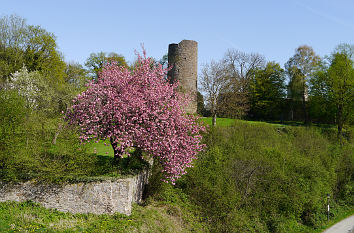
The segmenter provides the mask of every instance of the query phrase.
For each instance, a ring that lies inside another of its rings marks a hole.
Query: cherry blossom
[[[97,81],[89,83],[86,91],[80,94],[73,100],[73,104],[66,114],[66,118],[70,124],[79,126],[80,138],[83,142],[93,140],[104,140],[109,139],[113,148],[115,159],[127,155],[132,148],[138,148],[154,157],[162,164],[165,181],[173,183],[185,173],[186,169],[191,166],[198,153],[206,146],[201,143],[202,138],[201,133],[205,131],[205,127],[198,122],[198,117],[185,113],[184,106],[188,106],[189,100],[187,96],[177,91],[178,83],[171,84],[164,78],[167,72],[161,65],[154,65],[152,59],[147,58],[144,50],[143,56],[138,55],[138,60],[133,70],[113,64],[107,64],[101,72]]]

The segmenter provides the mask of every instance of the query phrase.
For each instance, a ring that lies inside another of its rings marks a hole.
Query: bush
[[[22,97],[20,97],[15,91],[10,91],[0,90],[0,152],[5,150],[10,149],[16,140],[19,140],[18,136],[21,132],[21,128],[23,127],[25,120],[26,112],[25,103]]]
[[[187,175],[176,184],[176,188],[181,188],[201,210],[202,216],[209,225],[212,232],[300,232],[306,229],[316,229],[326,220],[326,213],[327,193],[335,196],[334,202],[353,206],[351,185],[353,180],[352,162],[353,154],[349,143],[344,147],[333,143],[321,135],[319,128],[289,127],[282,127],[263,124],[253,124],[238,122],[233,126],[228,128],[214,128],[205,139],[209,149],[200,155],[193,169],[189,170]]]
[[[1,124],[1,146],[3,147],[0,151],[0,180],[7,182],[19,182],[31,180],[35,180],[38,182],[50,182],[61,183],[66,182],[89,181],[93,179],[106,179],[110,177],[120,177],[135,174],[147,166],[147,163],[134,156],[122,159],[120,164],[113,165],[113,157],[89,153],[88,148],[92,145],[87,145],[81,144],[78,133],[64,124],[60,118],[47,118],[35,112],[29,113],[24,116],[20,117],[27,109],[20,109],[21,105],[21,98],[12,93],[13,100],[7,102],[7,105],[0,105],[6,107],[6,111],[2,112],[1,118],[2,122],[10,122],[10,124]],[[64,129],[60,132],[55,145],[51,144],[57,129],[58,124],[63,124]],[[10,119],[13,121],[6,121]]]

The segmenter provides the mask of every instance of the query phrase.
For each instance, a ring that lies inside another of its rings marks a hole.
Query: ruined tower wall
[[[181,91],[191,96],[192,100],[191,104],[185,108],[188,113],[197,113],[197,80],[198,58],[198,42],[191,40],[183,40],[178,44],[170,44],[168,51],[168,65],[174,67],[169,71],[168,75],[171,79],[171,82],[179,81],[179,86]]]

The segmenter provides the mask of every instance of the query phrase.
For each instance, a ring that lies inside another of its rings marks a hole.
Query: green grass
[[[37,204],[30,202],[17,203],[15,202],[0,203],[0,232],[100,232],[104,233],[109,232],[171,232],[204,232],[202,225],[187,219],[181,208],[168,204],[164,204],[153,202],[146,206],[141,206],[135,205],[131,216],[116,213],[113,215],[77,214],[65,213],[54,210],[46,209]]]
[[[235,119],[225,118],[217,118],[216,123],[217,126],[229,126],[233,125],[236,120]],[[205,117],[201,118],[203,122],[207,124],[207,125],[211,125],[212,123],[212,117]]]
[[[216,123],[217,126],[221,126],[223,127],[227,126],[231,126],[237,122],[246,122],[250,124],[259,125],[271,125],[279,127],[286,126],[304,126],[304,122],[294,121],[282,121],[284,122],[278,121],[251,121],[235,119],[227,118],[217,118]],[[337,130],[336,125],[328,124],[320,124],[314,123],[310,126],[326,129],[330,129]],[[208,125],[212,125],[212,117],[201,117],[202,121]],[[350,129],[349,125],[346,128]]]
[[[108,139],[104,141],[100,141],[96,143],[97,142],[90,142],[87,146],[87,152],[90,153],[95,154],[101,156],[108,156],[112,157],[114,156],[114,152],[112,147]]]
[[[286,125],[298,126],[303,125],[303,123],[297,122],[287,122],[283,123],[277,122],[271,122],[253,121],[249,121],[236,119],[226,118],[217,118],[216,122],[216,126],[226,127],[234,125],[237,122],[247,122],[248,124],[261,125],[271,125],[279,127]],[[202,121],[208,125],[212,125],[212,117],[201,117]]]

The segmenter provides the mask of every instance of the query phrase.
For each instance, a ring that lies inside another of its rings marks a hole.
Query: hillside
[[[331,218],[337,217],[344,210],[353,210],[353,142],[347,141],[344,145],[340,145],[335,142],[335,130],[330,128],[285,126],[256,122],[248,122],[236,121],[232,127],[217,127],[205,138],[209,149],[200,156],[194,167],[177,185],[188,195],[190,200],[202,209],[202,215],[209,223],[210,231],[226,232],[313,232],[327,222],[327,194],[330,194]]]
[[[329,192],[331,209],[330,217],[332,222],[354,212],[353,191],[353,170],[354,166],[353,149],[353,142],[350,138],[342,145],[337,144],[331,135],[335,138],[335,132],[330,129],[285,126],[262,123],[236,121],[232,126],[212,127],[204,139],[208,147],[205,152],[201,153],[193,168],[173,186],[160,181],[159,167],[155,167],[150,182],[145,203],[141,206],[135,206],[130,217],[118,214],[111,216],[105,215],[79,214],[75,215],[44,209],[33,203],[0,203],[0,231],[65,232],[209,232],[319,232],[328,224],[327,219],[327,194]]]

